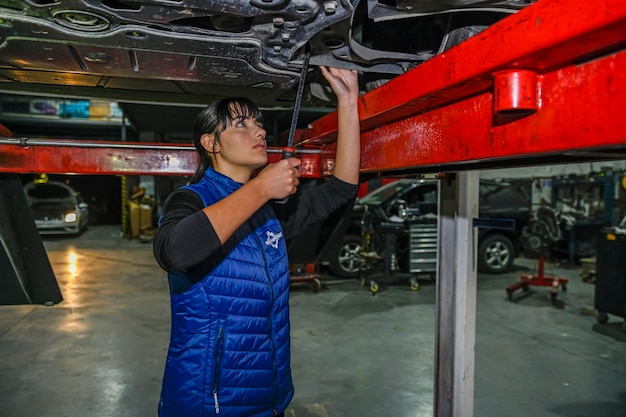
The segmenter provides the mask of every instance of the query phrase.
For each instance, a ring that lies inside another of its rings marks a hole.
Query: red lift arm
[[[492,26],[480,34],[365,95],[359,100],[362,129],[362,173],[425,172],[519,166],[531,164],[575,162],[584,159],[619,159],[625,142],[626,120],[622,115],[626,104],[626,72],[619,70],[626,67],[626,1],[581,2],[574,0],[541,0]],[[119,148],[120,142],[97,142],[98,147],[88,147],[88,142],[80,141],[81,147],[58,145],[29,145],[18,140],[9,144],[5,138],[0,146],[0,172],[36,172],[59,173],[181,175],[194,173],[197,160],[193,148],[158,144],[124,142],[124,148]],[[295,142],[300,145],[317,146],[320,151],[299,155],[310,161],[307,177],[321,176],[325,168],[332,167],[337,121],[334,112],[312,123],[312,128],[302,132]],[[270,149],[270,160],[280,159],[279,149]]]
[[[540,162],[564,162],[581,157],[618,159],[625,141],[626,119],[622,116],[626,98],[626,74],[620,70],[626,62],[626,1],[588,2],[543,0],[503,20],[476,36],[362,97],[360,111],[362,126],[362,173],[401,170],[435,171],[453,169],[516,166]],[[304,135],[304,142],[330,142],[336,133],[336,112],[319,120]]]

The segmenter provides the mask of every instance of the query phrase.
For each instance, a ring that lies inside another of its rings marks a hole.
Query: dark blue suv
[[[372,232],[367,250],[370,254],[382,256],[386,248],[381,224],[395,224],[402,229],[396,241],[395,264],[399,272],[436,274],[438,179],[399,179],[376,189],[358,200],[354,206],[343,240],[334,258],[329,262],[329,266],[334,275],[341,277],[359,277],[364,266],[362,227],[364,223]],[[490,273],[502,273],[510,270],[514,260],[521,252],[519,240],[522,230],[530,221],[530,200],[524,191],[507,183],[485,180],[481,180],[479,192],[479,217],[484,218],[492,218],[514,220],[514,229],[480,228],[478,240],[478,271]]]

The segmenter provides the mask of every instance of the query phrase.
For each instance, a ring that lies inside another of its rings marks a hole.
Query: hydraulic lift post
[[[477,235],[476,230],[473,226],[473,219],[478,217],[478,203],[479,171],[465,171],[446,175],[439,183],[438,228],[439,234],[436,291],[435,387],[434,410],[435,417],[472,417],[473,411],[476,313],[477,277],[476,253]]]
[[[626,119],[622,116],[626,103],[626,44],[626,1],[582,2],[575,0],[541,0],[490,27],[481,33],[366,94],[359,101],[362,135],[362,176],[449,172],[457,175],[442,181],[440,231],[445,238],[441,239],[437,301],[437,356],[435,398],[435,417],[472,417],[473,411],[474,357],[476,282],[474,246],[476,242],[470,220],[477,215],[474,207],[477,196],[475,170],[545,164],[621,159],[626,157]],[[186,149],[119,149],[112,143],[110,148],[82,148],[78,151],[70,146],[27,145],[6,139],[0,142],[0,172],[24,173],[31,172],[101,174],[191,175],[195,169],[195,152],[191,146]],[[336,111],[314,122],[295,139],[296,155],[306,159],[308,170],[302,176],[315,178],[329,173],[324,168],[332,166],[337,125]],[[281,158],[279,148],[270,150],[270,162]]]

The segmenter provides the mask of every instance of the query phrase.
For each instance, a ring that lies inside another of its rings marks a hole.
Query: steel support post
[[[477,268],[476,249],[477,237],[471,221],[478,216],[478,201],[479,171],[467,171],[448,176],[440,181],[439,204],[439,217],[438,269],[436,310],[435,385],[434,412],[435,417],[472,417],[473,413],[475,344],[476,294]]]

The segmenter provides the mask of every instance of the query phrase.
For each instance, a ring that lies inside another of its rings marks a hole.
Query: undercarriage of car
[[[305,99],[313,105],[326,105],[333,100],[316,67],[322,65],[356,69],[362,72],[363,89],[368,90],[414,67],[494,22],[528,5],[532,0],[438,2],[430,1],[253,0],[246,2],[227,0],[204,2],[185,0],[179,2],[111,0],[41,0],[33,2],[22,0],[1,0],[0,5],[0,76],[4,81],[0,86],[3,92],[91,97],[132,102],[155,101],[182,104],[205,104],[213,97],[227,95],[245,95],[266,108],[292,108],[304,59],[310,59],[310,70],[306,77],[309,85]]]

